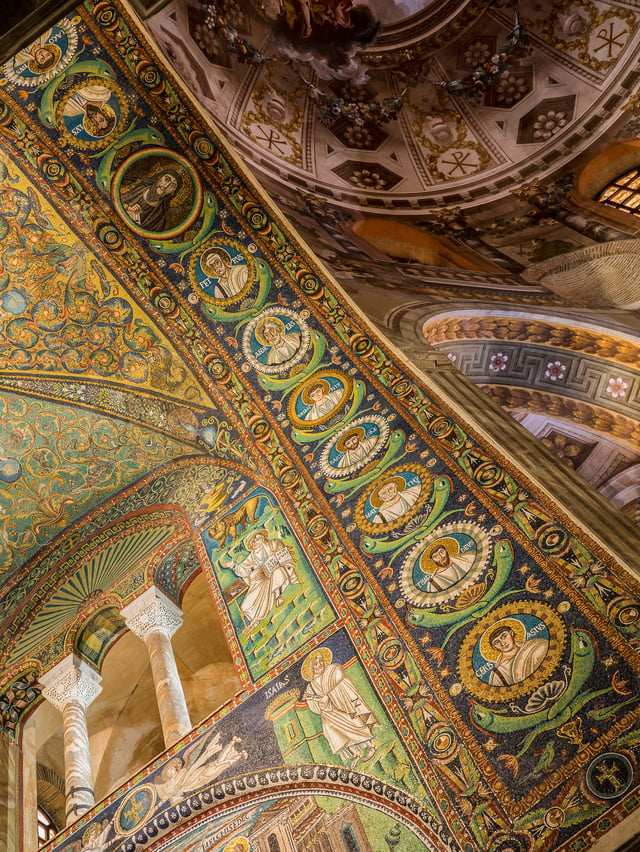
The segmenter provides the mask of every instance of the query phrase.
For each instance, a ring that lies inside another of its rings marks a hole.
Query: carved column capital
[[[67,704],[72,701],[80,702],[84,708],[88,707],[101,691],[101,677],[95,670],[74,654],[71,654],[39,678],[43,687],[42,696],[62,712]]]
[[[178,629],[182,623],[182,611],[161,591],[157,587],[152,586],[140,595],[131,603],[122,609],[121,613],[129,630],[145,641],[152,632],[163,632],[169,639]]]

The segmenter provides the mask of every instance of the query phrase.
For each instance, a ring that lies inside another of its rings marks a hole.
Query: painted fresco
[[[53,239],[50,226],[20,212],[38,184],[52,206],[65,201],[74,232],[91,246],[99,269],[155,317],[163,335],[218,409],[208,417],[194,405],[192,435],[203,455],[166,467],[85,520],[83,547],[90,548],[100,516],[119,532],[138,510],[181,511],[191,524],[245,691],[233,707],[155,763],[138,784],[112,794],[84,824],[66,831],[52,849],[149,849],[174,827],[214,804],[295,782],[342,783],[347,797],[369,785],[377,797],[418,816],[435,849],[580,849],[582,837],[618,820],[637,794],[640,604],[639,589],[588,536],[565,521],[511,469],[399,366],[287,232],[288,226],[261,200],[198,114],[194,115],[139,38],[126,13],[110,2],[88,3],[5,67],[0,99],[0,136],[11,165],[4,165],[3,186],[20,185],[17,196],[4,196],[3,264],[24,264],[18,230],[34,219],[36,243],[58,260],[70,283],[64,293],[55,276],[44,336],[58,344],[60,312],[71,304],[101,341],[112,333],[94,324],[112,295],[97,270],[89,292],[78,242]],[[31,563],[23,586],[2,591],[6,643],[38,619],[34,585],[48,570],[53,594],[76,568],[62,538]],[[4,337],[23,341],[18,365],[28,365],[41,340],[26,296],[13,282],[6,297]],[[118,370],[135,369],[150,333],[134,322],[118,337]],[[26,462],[9,444],[2,461],[2,494],[16,494]],[[140,576],[132,574],[116,585],[121,601],[139,592]],[[54,349],[51,371],[70,368],[79,358]],[[110,309],[132,322],[122,294]],[[116,360],[114,352],[95,360],[108,374]],[[73,334],[85,335],[81,319],[72,314]]]

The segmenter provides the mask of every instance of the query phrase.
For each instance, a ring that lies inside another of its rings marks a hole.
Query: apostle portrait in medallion
[[[269,374],[281,374],[300,362],[308,350],[310,342],[310,329],[302,315],[288,308],[273,307],[260,314],[248,323],[243,336],[242,347],[248,362],[259,372]]]
[[[423,576],[417,584],[421,591],[436,592],[442,591],[452,586],[465,577],[473,567],[476,556],[476,550],[472,539],[468,539],[466,550],[461,548],[458,541],[454,537],[441,538],[423,552],[419,566]]]
[[[386,419],[378,415],[365,415],[352,421],[340,430],[324,449],[321,458],[321,465],[326,475],[330,477],[343,478],[361,469],[373,459],[385,445],[389,434],[389,427]]]
[[[395,475],[384,479],[378,484],[369,497],[369,501],[373,516],[370,520],[375,524],[386,524],[399,519],[409,512],[415,504],[419,497],[422,489],[422,483],[419,477],[414,475],[410,480],[400,475]]]
[[[117,127],[121,114],[121,97],[109,80],[95,77],[75,85],[61,101],[58,116],[59,127],[73,143],[82,147],[94,147],[111,135]]]
[[[206,274],[206,293],[216,299],[229,299],[239,294],[245,286],[249,278],[249,271],[246,261],[239,253],[232,259],[230,252],[224,248],[216,246],[208,249],[203,253],[199,260],[202,272]],[[200,288],[205,289],[205,281],[200,281]]]
[[[76,53],[78,42],[78,35],[75,25],[66,17],[46,31],[34,42],[18,51],[12,59],[3,64],[4,75],[15,84],[31,88],[46,83],[62,72],[70,63]]]
[[[266,318],[256,326],[255,333],[256,339],[264,346],[266,353],[266,365],[273,366],[284,364],[295,356],[301,344],[301,335],[295,328],[287,329],[281,318],[275,316]]]
[[[160,232],[166,230],[169,209],[182,184],[182,178],[178,171],[172,168],[167,168],[152,176],[139,178],[130,184],[124,183],[120,196],[123,208],[131,220],[146,230]]]
[[[335,465],[338,469],[354,467],[363,462],[369,457],[376,446],[378,442],[379,435],[375,433],[368,435],[366,429],[362,426],[357,426],[344,433],[336,443],[335,449],[338,455]]]
[[[491,629],[487,637],[488,644],[492,648],[496,655],[489,678],[489,684],[493,686],[508,686],[519,683],[535,672],[546,657],[549,646],[549,640],[543,635],[536,635],[528,637],[521,622],[516,619],[501,620],[497,626]]]
[[[116,209],[134,231],[142,235],[162,239],[168,239],[182,233],[197,219],[202,203],[202,185],[195,171],[184,157],[166,149],[158,148],[142,149],[129,157],[116,172],[111,187],[111,193]]]
[[[316,372],[294,391],[288,403],[287,413],[295,427],[305,430],[312,429],[330,420],[342,409],[352,393],[353,383],[350,377],[338,370],[330,369],[323,369]]]
[[[344,389],[341,385],[332,389],[329,383],[326,379],[320,379],[309,386],[306,392],[310,405],[302,416],[305,421],[310,422],[321,420],[326,415],[331,413],[337,406],[343,397]]]

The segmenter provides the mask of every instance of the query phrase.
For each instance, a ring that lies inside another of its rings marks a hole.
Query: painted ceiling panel
[[[467,3],[464,16],[458,3],[423,3],[410,20],[386,27],[378,41],[358,53],[359,66],[344,70],[334,80],[311,51],[282,55],[265,19],[252,4],[235,11],[234,27],[271,60],[263,65],[234,63],[220,34],[206,26],[205,16],[196,3],[173,0],[147,22],[163,52],[203,105],[276,193],[295,205],[301,186],[344,210],[374,209],[378,215],[414,216],[418,211],[436,210],[444,199],[468,209],[505,195],[531,173],[541,176],[574,157],[578,148],[586,146],[596,125],[601,132],[612,125],[626,93],[630,94],[639,36],[637,3],[554,0],[519,4],[520,16],[530,35],[532,53],[504,71],[495,86],[477,87],[471,100],[458,92],[449,96],[439,85],[444,81],[460,80],[491,63],[504,47],[513,26],[512,3]],[[304,75],[332,97],[358,98],[364,102],[398,96],[406,83],[408,90],[400,117],[380,127],[369,121],[358,127],[341,118],[315,121],[290,55],[294,55]],[[443,24],[449,15],[450,30]]]

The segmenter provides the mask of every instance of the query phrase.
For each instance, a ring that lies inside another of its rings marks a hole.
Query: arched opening
[[[597,197],[597,201],[607,206],[636,216],[640,216],[640,175],[640,169],[635,168],[619,175],[601,191]]]
[[[504,269],[498,266],[471,249],[446,237],[427,233],[414,225],[400,222],[378,219],[365,219],[353,224],[353,230],[358,236],[388,256],[404,262],[411,261],[428,266],[491,272],[496,273],[504,273]]]
[[[99,630],[121,618],[115,608],[110,606],[92,616],[80,632],[76,648],[83,651],[96,650],[95,663],[99,661],[102,691],[86,710],[95,797],[98,802],[165,750],[165,746],[148,651],[143,640],[124,627],[98,652],[101,639]],[[172,638],[172,645],[191,721],[193,727],[239,692],[240,684],[204,574],[198,571],[184,591],[180,600],[184,621]],[[61,714],[49,701],[42,701],[33,714],[36,732],[36,756],[38,768],[38,801],[47,803],[57,819],[51,822],[55,829],[65,827],[64,788],[65,764]],[[97,630],[95,634],[89,633],[91,626]]]
[[[48,841],[54,837],[58,830],[53,820],[45,810],[39,805],[37,814],[38,824],[38,828],[37,832],[38,836],[38,848],[44,846]]]

